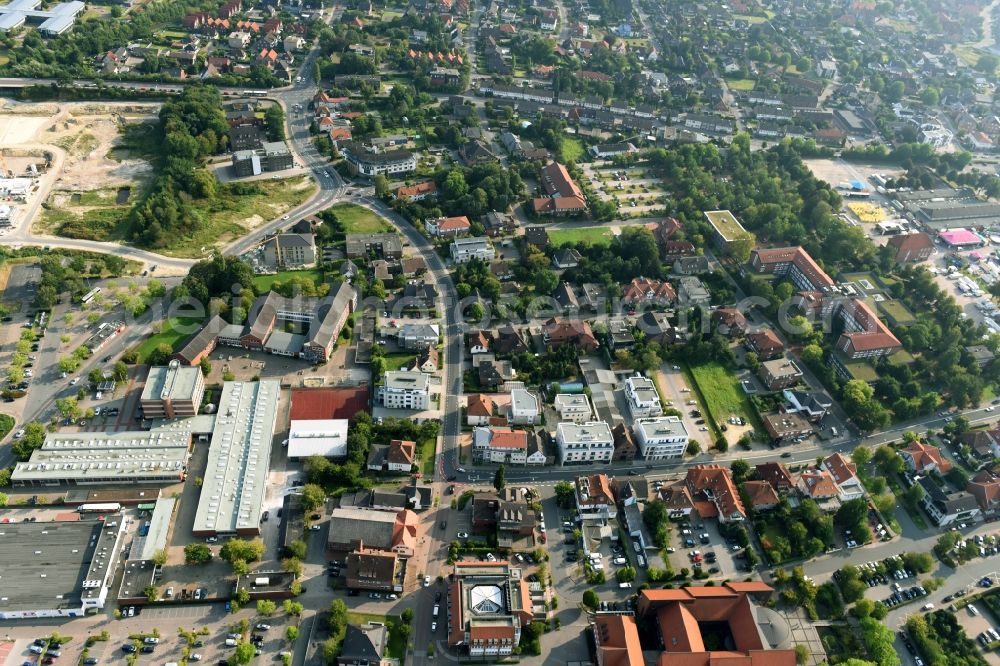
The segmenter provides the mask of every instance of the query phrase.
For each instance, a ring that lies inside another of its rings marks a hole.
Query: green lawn
[[[253,284],[256,290],[262,293],[271,289],[272,285],[285,282],[295,277],[311,279],[316,286],[322,283],[323,275],[321,271],[317,270],[298,270],[296,271],[282,271],[274,274],[266,275],[256,275],[253,279]]]
[[[561,136],[559,150],[563,162],[577,162],[585,156],[585,148],[583,142],[579,139],[574,138],[567,136]]]
[[[14,418],[6,414],[0,414],[0,439],[3,439],[13,428],[16,422]]]
[[[577,243],[582,242],[594,245],[607,245],[611,242],[613,235],[609,228],[603,227],[583,227],[575,229],[556,229],[548,231],[551,245],[558,246],[564,243]]]
[[[741,20],[747,22],[751,24],[759,24],[763,23],[768,19],[764,16],[738,15],[733,15],[733,20]]]
[[[344,229],[345,233],[376,233],[388,231],[393,231],[391,225],[370,210],[354,204],[340,204],[331,208]]]
[[[182,317],[172,317],[163,322],[161,332],[146,339],[135,348],[138,354],[138,363],[146,363],[146,357],[160,345],[164,343],[169,344],[173,351],[177,351],[181,344],[194,333],[202,322],[202,318]]]
[[[735,375],[720,364],[714,362],[698,366],[690,366],[689,371],[694,383],[702,398],[706,409],[716,424],[725,424],[730,416],[736,416],[746,418],[760,430],[756,413],[750,404],[749,399],[740,387]]]
[[[727,86],[732,90],[739,91],[749,91],[754,89],[756,82],[751,79],[726,79]]]
[[[386,371],[396,371],[403,367],[409,367],[416,357],[416,355],[411,353],[394,353],[392,354],[388,354],[384,357],[386,366]]]

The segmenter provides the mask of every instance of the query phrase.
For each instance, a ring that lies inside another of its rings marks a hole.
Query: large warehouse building
[[[151,431],[55,433],[48,434],[42,447],[34,451],[27,462],[20,462],[15,465],[11,479],[14,486],[48,486],[62,484],[80,485],[89,484],[167,484],[182,481],[185,476],[191,438],[191,431],[179,429],[174,431],[160,430]]]
[[[124,529],[124,521],[103,530],[104,523],[96,521],[49,523],[35,522],[5,523],[0,528],[0,578],[3,588],[0,598],[0,620],[51,617],[81,617],[88,611],[104,608],[114,575]]]
[[[226,382],[221,393],[214,429],[212,433],[207,465],[193,527],[193,535],[199,536],[232,535],[258,535],[269,465],[280,387],[277,381]]]

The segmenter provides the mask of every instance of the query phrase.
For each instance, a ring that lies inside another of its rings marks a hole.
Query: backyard
[[[307,279],[312,281],[316,285],[322,284],[323,279],[323,273],[318,270],[298,270],[296,271],[283,271],[272,274],[260,275],[256,275],[253,279],[253,285],[255,290],[259,293],[263,293],[271,289],[273,285],[285,282],[293,278]]]
[[[339,204],[329,209],[335,214],[345,233],[376,233],[392,231],[391,226],[373,212],[363,207],[353,204]]]
[[[555,229],[549,230],[550,243],[554,246],[558,246],[565,243],[585,243],[595,245],[608,245],[612,239],[613,235],[610,229],[603,227],[582,227],[574,229]]]

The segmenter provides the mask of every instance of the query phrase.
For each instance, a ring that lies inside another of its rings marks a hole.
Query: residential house
[[[538,398],[528,390],[521,388],[516,388],[510,391],[511,400],[509,410],[508,419],[511,424],[520,425],[532,425],[537,424],[540,420],[540,411]]]
[[[404,324],[398,331],[397,335],[398,343],[403,349],[410,350],[418,350],[433,346],[438,346],[440,335],[438,326],[429,324]]]
[[[770,462],[756,465],[755,470],[755,478],[768,482],[778,494],[783,494],[788,492],[795,486],[795,482],[791,474],[783,463],[777,462]]]
[[[673,287],[667,282],[637,276],[625,289],[622,298],[623,305],[632,309],[637,305],[652,305],[667,307],[673,304],[677,299],[677,294]]]
[[[990,518],[995,517],[1000,509],[1000,477],[988,470],[981,470],[971,479],[966,489],[976,500],[983,515]]]
[[[711,321],[714,327],[723,335],[733,337],[741,336],[746,332],[747,326],[747,322],[746,318],[740,310],[736,308],[718,308],[712,312]]]
[[[383,471],[403,473],[409,473],[412,469],[416,456],[416,443],[412,441],[400,440],[393,440],[387,445],[372,444],[366,465],[369,470],[379,472]]]
[[[378,394],[379,400],[386,408],[393,409],[424,410],[429,408],[430,401],[429,381],[430,375],[417,371],[386,371],[383,385],[379,387]]]
[[[721,523],[744,521],[747,517],[747,512],[733,481],[729,469],[716,464],[694,465],[689,468],[684,482],[702,518],[717,517]]]
[[[437,371],[439,367],[440,355],[436,346],[428,346],[420,351],[417,356],[415,364],[416,368],[426,373],[433,373]]]
[[[611,461],[629,461],[634,460],[637,454],[638,450],[632,431],[623,422],[619,422],[612,431],[614,450]]]
[[[508,234],[514,231],[516,225],[513,216],[508,214],[495,211],[489,211],[483,215],[482,220],[486,235],[492,238]]]
[[[394,552],[385,551],[371,548],[362,548],[346,554],[345,563],[345,586],[352,590],[371,590],[383,592],[402,592],[402,576],[404,572],[399,556]]]
[[[473,436],[473,458],[480,463],[490,463],[523,465],[527,463],[527,433],[523,431],[516,431],[508,429],[490,428],[479,426],[474,429]]]
[[[689,308],[702,307],[708,307],[711,300],[711,295],[700,279],[694,276],[683,276],[678,279],[677,297],[677,301],[679,305]]]
[[[780,502],[780,498],[771,485],[765,481],[750,480],[745,482],[743,488],[746,497],[749,502],[751,509],[760,511],[774,509]]]
[[[912,472],[916,473],[935,472],[943,476],[953,468],[952,463],[943,457],[939,448],[920,441],[913,441],[907,447],[900,450],[899,454],[904,460],[908,469]]]
[[[593,474],[595,475],[577,477],[575,484],[575,497],[578,514],[584,519],[613,520],[617,517],[617,506],[608,475],[602,474]]]
[[[524,240],[528,245],[544,251],[550,245],[550,240],[548,232],[546,228],[542,226],[527,226],[525,229]]]
[[[388,632],[385,623],[368,623],[361,625],[349,624],[346,628],[337,658],[337,666],[367,666],[380,663],[387,644]]]
[[[471,355],[489,353],[492,340],[492,334],[488,331],[481,330],[466,334],[466,346]]]
[[[811,470],[800,473],[796,485],[797,490],[805,497],[819,501],[831,500],[838,497],[839,491],[830,473],[824,470],[819,470],[813,471]]]
[[[437,197],[439,192],[435,181],[424,181],[410,186],[401,186],[394,191],[393,195],[393,199],[415,202]]]
[[[863,498],[865,493],[861,482],[857,475],[857,466],[839,452],[826,457],[821,464],[821,468],[829,472],[838,488],[838,497],[843,502]]]
[[[265,241],[262,247],[263,251],[263,264],[273,268],[299,268],[311,266],[316,263],[316,251],[315,238],[313,234],[284,233],[273,236]]]
[[[541,169],[539,180],[548,197],[536,198],[531,203],[536,214],[553,215],[572,215],[585,213],[587,209],[587,204],[582,191],[577,184],[569,174],[565,166],[555,161]]]
[[[677,334],[668,314],[663,312],[659,312],[645,311],[636,321],[636,328],[643,333],[648,341],[654,341],[664,345],[672,345],[676,342]]]
[[[575,346],[584,353],[593,353],[599,347],[599,343],[594,335],[589,323],[581,320],[567,320],[556,318],[552,318],[545,323],[543,330],[543,339],[547,347],[555,349],[568,344]]]
[[[746,345],[749,350],[757,354],[758,358],[763,361],[773,359],[784,353],[785,346],[772,329],[765,329],[759,332],[749,333],[746,336]]]
[[[515,375],[510,362],[505,360],[487,359],[482,359],[476,364],[479,384],[482,388],[496,391],[506,382],[513,380]]]
[[[495,258],[495,251],[493,246],[489,239],[485,237],[473,237],[469,238],[457,238],[451,242],[450,251],[452,260],[456,263],[465,263],[474,259],[478,259],[482,261],[489,262]]]
[[[554,401],[554,407],[559,415],[560,421],[564,422],[581,423],[592,420],[593,412],[588,396],[582,393],[578,394],[570,394],[560,393],[555,396]]]
[[[782,394],[786,402],[782,409],[787,413],[798,413],[812,422],[820,422],[832,407],[832,400],[820,392],[807,392],[785,389]]]
[[[1000,429],[994,429],[990,430],[974,430],[963,433],[961,437],[962,443],[970,447],[974,456],[981,460],[988,460],[996,457],[1000,457]]]
[[[803,417],[796,413],[777,413],[775,414],[763,414],[762,419],[765,430],[773,443],[778,445],[792,441],[800,441],[814,432],[814,426]]]
[[[496,412],[496,405],[493,399],[489,395],[483,394],[473,394],[467,399],[466,418],[466,424],[473,426],[481,426],[488,425]]]
[[[802,378],[803,374],[794,361],[787,358],[778,358],[762,362],[758,371],[758,376],[767,389],[775,392],[783,390],[795,385]]]
[[[462,163],[469,167],[498,161],[497,158],[481,141],[473,140],[460,146],[457,152]]]
[[[554,268],[562,270],[577,267],[582,258],[579,252],[572,248],[564,248],[555,253],[552,260]]]
[[[498,328],[496,335],[493,342],[493,348],[496,353],[500,355],[506,356],[529,351],[529,347],[523,334],[510,324],[506,324]]]
[[[924,490],[924,495],[921,501],[922,505],[937,526],[944,527],[961,522],[969,522],[979,519],[982,514],[977,497],[967,490],[948,492],[927,475],[918,477],[915,482],[920,484]]]

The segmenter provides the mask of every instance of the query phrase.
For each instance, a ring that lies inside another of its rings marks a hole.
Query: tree
[[[807,646],[802,644],[796,644],[794,648],[797,666],[804,666],[808,661],[811,656],[811,652]]]
[[[342,641],[348,622],[347,617],[348,609],[345,603],[341,600],[337,598],[331,605],[329,617],[329,626],[331,637],[339,642]]]
[[[273,600],[267,599],[261,599],[257,601],[256,607],[258,615],[265,617],[270,617],[277,611],[277,605]]]
[[[742,483],[750,477],[752,471],[749,463],[742,459],[737,459],[731,463],[730,469],[734,482],[738,483]]]
[[[286,599],[283,603],[283,608],[286,614],[296,617],[300,616],[304,609],[303,604],[293,601],[290,599]]]
[[[854,449],[851,455],[852,462],[859,468],[865,467],[871,460],[873,455],[871,451],[868,447],[861,445]]]
[[[412,608],[407,608],[402,612],[401,616],[401,620],[406,624],[411,624],[414,617],[414,612]]]
[[[66,397],[56,399],[55,404],[57,409],[64,418],[74,421],[80,417],[81,411],[75,396],[68,396]]]
[[[975,66],[977,70],[991,76],[995,74],[1000,64],[1000,57],[992,54],[983,54],[978,59]]]
[[[582,602],[590,608],[594,609],[598,608],[600,602],[597,594],[592,590],[592,589],[588,589],[583,592]]]
[[[241,640],[236,647],[232,659],[238,664],[247,664],[251,662],[256,655],[256,647],[251,643]]]
[[[385,199],[389,193],[388,180],[383,174],[377,174],[374,180],[374,189],[376,197],[381,199]]]
[[[79,367],[81,362],[78,358],[71,356],[67,357],[61,357],[58,362],[58,366],[61,372],[70,373],[75,372]]]
[[[554,489],[557,505],[561,508],[567,509],[573,507],[575,500],[575,489],[573,484],[568,481],[560,481],[555,485]]]
[[[715,443],[715,448],[721,453],[725,453],[728,449],[729,445],[725,435],[720,435],[717,439]]]
[[[302,486],[301,499],[303,509],[308,512],[312,512],[324,505],[326,494],[322,487],[314,483],[310,483]]]
[[[495,473],[494,477],[493,484],[498,493],[503,491],[506,484],[505,479],[505,467],[502,463]]]
[[[227,562],[234,563],[237,561],[248,562],[257,560],[265,553],[265,545],[261,539],[247,540],[232,538],[225,543],[220,550],[220,557]]]
[[[308,551],[306,543],[300,538],[289,543],[286,549],[290,557],[293,557],[300,560],[305,560],[307,556]]]
[[[172,347],[166,343],[161,343],[151,352],[146,356],[146,364],[153,366],[158,365],[167,365],[173,352]]]
[[[286,640],[290,643],[294,643],[297,639],[299,635],[299,627],[291,625],[286,628]]]
[[[45,439],[46,433],[45,427],[41,424],[36,422],[28,423],[24,428],[25,432],[20,440],[14,440],[11,446],[14,454],[17,459],[21,461],[27,460],[33,451],[39,448],[43,445]]]
[[[186,564],[192,565],[199,564],[205,564],[211,561],[213,557],[212,551],[206,544],[195,542],[185,546],[184,551]]]
[[[168,552],[164,547],[154,552],[152,560],[155,565],[159,567],[163,567],[167,563],[168,557]]]

